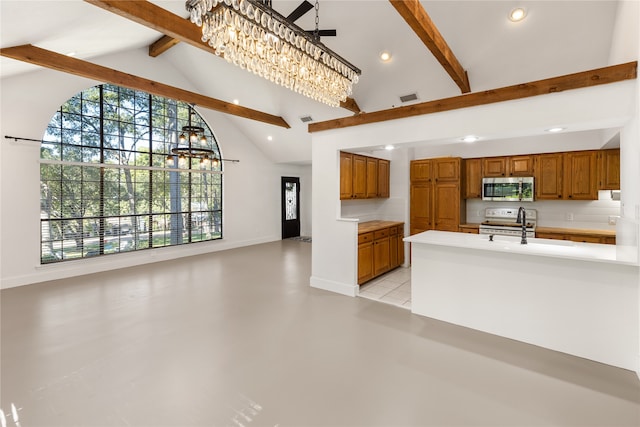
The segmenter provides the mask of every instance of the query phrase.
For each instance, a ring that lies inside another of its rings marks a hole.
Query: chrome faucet
[[[518,211],[516,222],[518,224],[522,224],[521,244],[527,244],[526,225],[526,212],[524,207],[520,207]]]

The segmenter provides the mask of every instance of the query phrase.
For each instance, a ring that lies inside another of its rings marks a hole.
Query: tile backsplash
[[[537,210],[537,225],[544,227],[554,227],[584,229],[594,229],[615,230],[615,225],[608,224],[610,217],[618,217],[620,213],[620,200],[612,200],[611,191],[599,191],[599,200],[587,201],[565,200],[542,200],[524,203],[525,207]],[[509,202],[491,202],[478,199],[468,199],[467,204],[467,223],[478,223],[483,220],[485,208],[494,207],[518,207],[522,204]]]
[[[346,218],[357,218],[362,222],[372,220],[386,220],[408,222],[408,200],[401,198],[389,198],[385,199],[344,200],[341,203],[341,217]]]
[[[617,226],[609,224],[609,217],[618,217],[620,213],[620,200],[612,200],[610,191],[599,191],[599,200],[589,201],[561,200],[543,200],[523,203],[527,209],[537,209],[537,225],[544,227],[553,227],[583,229],[592,229],[615,230]],[[358,218],[361,222],[380,219],[409,222],[409,213],[408,200],[401,198],[381,199],[347,200],[341,201],[341,218]],[[477,199],[469,199],[466,206],[467,218],[466,223],[480,223],[484,218],[484,209],[492,207],[518,207],[522,204],[510,202],[490,202]]]

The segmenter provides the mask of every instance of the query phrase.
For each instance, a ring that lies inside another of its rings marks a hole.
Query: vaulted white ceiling
[[[595,1],[483,1],[451,1],[421,1],[423,6],[468,74],[472,92],[485,90],[607,66],[618,2],[609,0]],[[360,82],[354,87],[353,97],[364,112],[371,112],[403,105],[399,96],[415,93],[419,98],[414,103],[460,95],[460,90],[438,62],[387,0],[320,0],[320,28],[336,28],[338,37],[323,37],[322,42],[362,70]],[[353,115],[347,109],[328,107],[273,84],[229,64],[214,55],[181,42],[162,55],[204,95],[230,102],[237,98],[241,105],[283,117],[292,127],[287,129],[233,116],[227,116],[274,162],[309,163],[311,159],[311,137],[300,117],[309,115],[316,122]],[[145,56],[145,48],[160,37],[160,33],[82,1],[50,0],[46,1],[2,0],[0,4],[0,43],[3,48],[27,43],[63,54],[74,52],[77,58],[95,62],[105,55],[134,50]],[[38,67],[2,57],[0,61],[0,78],[33,71]],[[187,16],[183,0],[155,0],[155,4],[183,17]],[[273,8],[286,17],[301,1],[273,0]],[[527,18],[519,23],[510,22],[506,16],[515,6],[525,6]],[[312,9],[295,23],[306,29],[314,29],[315,14]],[[392,60],[387,64],[379,60],[379,53],[384,50],[391,52]]]

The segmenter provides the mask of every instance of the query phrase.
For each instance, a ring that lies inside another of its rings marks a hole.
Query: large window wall
[[[184,144],[178,140],[184,126],[203,127],[206,141],[203,147],[213,151],[216,158],[220,159],[219,148],[211,129],[190,104],[112,85],[100,85],[85,90],[65,102],[52,118],[45,133],[41,147],[41,263],[49,263],[116,253],[222,239],[222,162],[202,162],[198,159],[179,159],[171,154],[171,150]]]

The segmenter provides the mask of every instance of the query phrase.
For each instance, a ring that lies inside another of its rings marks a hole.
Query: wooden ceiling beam
[[[180,42],[179,40],[166,35],[163,35],[162,37],[153,43],[149,47],[149,56],[156,57],[163,53]]]
[[[627,63],[541,80],[485,91],[472,93],[391,109],[384,110],[337,119],[309,124],[308,128],[309,132],[317,132],[326,130],[343,128],[429,114],[519,99],[558,92],[612,83],[637,78],[637,61]]]
[[[0,49],[0,55],[6,57],[91,79],[147,92],[152,94],[182,101],[224,113],[286,128],[290,128],[287,122],[281,117],[244,107],[164,84],[78,59],[40,48],[28,44]]]
[[[348,110],[353,112],[355,114],[361,114],[362,112],[355,99],[348,97],[346,97],[348,98],[344,101],[340,103],[340,107]]]
[[[155,57],[162,53],[181,41],[214,54],[213,50],[207,43],[202,41],[201,29],[184,18],[174,14],[146,0],[83,0],[87,2],[164,34],[165,35],[149,47],[149,55]],[[349,98],[340,106],[357,114],[361,112],[353,98]]]
[[[211,52],[212,51],[209,45],[201,40],[202,36],[201,29],[194,24],[189,25],[185,25],[191,23],[184,18],[145,0],[83,0],[86,2],[150,28],[179,41],[182,41],[198,48]]]
[[[421,4],[419,0],[389,0],[394,7],[402,17],[431,52],[458,86],[463,94],[471,92],[470,86],[467,74],[435,25]]]

